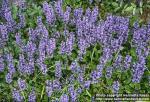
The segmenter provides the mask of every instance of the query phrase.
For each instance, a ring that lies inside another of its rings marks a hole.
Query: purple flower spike
[[[36,95],[34,90],[33,90],[29,93],[28,100],[30,102],[36,102]]]
[[[106,76],[107,78],[111,78],[112,74],[113,67],[108,67],[106,70]]]
[[[118,55],[115,61],[113,66],[116,68],[121,68],[122,66],[122,55]]]
[[[62,96],[61,94],[60,101],[61,102],[69,102],[69,96],[67,94],[63,94]]]
[[[29,41],[36,42],[36,41],[38,37],[38,33],[37,29],[35,30],[31,29],[33,28],[28,28],[29,40]]]
[[[97,77],[98,75],[97,76],[97,71],[95,70],[91,72],[91,77],[93,82],[94,81],[98,79]]]
[[[61,88],[61,84],[59,80],[55,79],[54,81],[53,79],[53,86],[54,90],[60,90]]]
[[[103,55],[100,59],[100,63],[103,64],[104,64],[111,59],[112,59],[112,53],[111,49],[106,47],[106,48],[103,49]]]
[[[71,9],[71,8],[67,6],[66,11],[64,14],[63,19],[66,24],[69,22],[70,15]]]
[[[4,70],[4,60],[2,56],[0,54],[0,72],[3,72]]]
[[[70,66],[71,71],[74,73],[78,72],[77,71],[77,69],[78,65],[76,60],[72,62]]]
[[[12,81],[12,73],[7,73],[6,77],[5,78],[7,83],[10,84]]]
[[[78,76],[78,79],[77,79],[79,83],[83,83],[84,80],[83,75],[81,72]]]
[[[91,17],[90,22],[93,23],[97,20],[99,12],[97,5],[93,10],[91,14]]]
[[[12,96],[14,100],[14,101],[21,102],[23,101],[23,98],[20,93],[17,89],[14,89],[12,92]]]
[[[77,91],[77,94],[81,94],[83,90],[80,86],[76,91]]]
[[[28,63],[29,71],[30,74],[33,74],[35,69],[34,70],[35,64],[33,59],[30,59]]]
[[[118,81],[114,81],[112,86],[113,90],[113,93],[118,93],[120,84],[119,83]]]
[[[128,55],[125,57],[124,64],[125,69],[128,69],[131,65],[132,57]]]
[[[142,77],[142,75],[143,75],[146,68],[145,64],[145,60],[143,58],[143,62],[142,60],[137,63],[133,65],[133,75],[132,82],[137,83],[139,83]],[[142,59],[142,58],[141,57],[141,59]]]
[[[97,78],[100,78],[102,75],[103,70],[104,66],[105,65],[100,64],[96,66],[98,67],[96,68],[97,72]]]
[[[75,82],[75,77],[73,73],[68,79],[69,83],[72,84]]]
[[[57,78],[61,78],[62,74],[62,68],[61,70],[62,66],[61,68],[61,62],[59,61],[57,61],[55,65],[56,66],[55,71],[55,77]]]
[[[75,19],[78,19],[82,17],[83,13],[83,9],[82,8],[78,8],[74,10],[74,15]]]
[[[25,27],[26,23],[25,20],[25,16],[22,14],[19,15],[20,21],[17,26],[18,29],[22,29],[21,28]]]
[[[71,99],[72,102],[76,102],[77,98],[77,94],[75,90],[74,91],[70,93]]]
[[[46,92],[48,97],[52,97],[51,96],[53,92],[53,88],[48,86],[46,86]]]
[[[11,23],[12,24],[15,22],[12,16],[12,12],[11,12],[10,8],[6,8],[5,11],[4,15],[7,22]]]
[[[7,8],[9,8],[9,0],[2,0],[2,8],[0,9],[5,10]]]
[[[27,45],[26,46],[26,50],[28,57],[28,58],[33,57],[33,53],[34,54],[36,50],[36,46],[32,41],[28,41]]]
[[[21,47],[23,43],[21,37],[20,33],[16,33],[15,37],[16,39],[16,44],[20,47]]]
[[[74,87],[75,86],[71,85],[68,87],[68,91],[71,97],[71,101],[74,102],[76,101],[77,95],[76,90],[75,92]]]
[[[8,36],[7,27],[4,25],[0,25],[0,29],[1,35],[0,35],[2,39],[2,40],[7,41],[8,40]]]
[[[74,90],[74,86],[71,84],[70,86],[69,84],[68,91],[70,93]]]
[[[88,22],[90,20],[91,12],[90,8],[87,8],[86,10],[85,17],[88,18]]]
[[[25,90],[27,86],[26,87],[26,83],[24,79],[23,81],[20,77],[18,80],[18,85],[21,91]]]
[[[53,38],[52,38],[48,40],[46,47],[46,51],[48,56],[51,56],[54,51],[56,48],[56,40]]]
[[[79,54],[84,55],[86,53],[86,49],[88,46],[86,40],[81,38],[80,40],[79,38],[78,45],[78,46],[80,50]]]
[[[7,58],[8,68],[9,72],[13,74],[14,73],[16,72],[13,62],[13,56],[11,54],[7,54],[6,56]]]
[[[13,62],[9,62],[8,64],[8,68],[9,72],[13,74],[14,72],[15,74],[16,70],[14,66]]]
[[[49,4],[45,1],[43,4],[43,11],[46,17],[46,19],[47,23],[51,25],[52,24],[53,24],[55,20],[55,16],[54,11],[51,5]]]
[[[52,97],[51,96],[53,92],[53,86],[51,81],[49,80],[47,80],[46,83],[46,92],[48,97]]]
[[[42,74],[46,75],[47,73],[47,66],[43,63],[40,64],[40,69],[42,72]]]
[[[9,53],[6,55],[7,59],[8,62],[12,62],[13,61],[13,57],[11,53]]]
[[[70,34],[69,38],[66,39],[66,41],[61,43],[60,52],[62,54],[64,54],[71,55],[71,51],[72,52],[75,39],[73,34]]]
[[[89,89],[91,83],[92,82],[88,80],[87,82],[86,80],[83,86],[85,89]]]
[[[39,59],[43,62],[46,56],[46,47],[47,41],[43,39],[41,39],[39,45],[39,49],[38,47],[39,51]]]
[[[62,6],[62,2],[63,1],[59,0],[55,3],[55,11],[58,16],[58,18],[63,18],[63,11]]]
[[[19,62],[18,69],[21,74],[25,73],[27,68],[27,64],[25,58],[23,54],[19,54]]]

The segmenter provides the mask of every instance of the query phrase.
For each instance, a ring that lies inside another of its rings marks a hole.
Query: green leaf
[[[111,86],[113,81],[112,79],[106,79],[107,83],[107,85]]]
[[[131,7],[136,8],[136,4],[132,3],[130,4],[133,6]]]
[[[111,4],[115,7],[118,7],[119,6],[118,3],[114,2]]]
[[[137,10],[136,8],[133,8],[133,15],[135,15]]]
[[[44,84],[43,86],[40,99],[42,100],[45,88]]]
[[[117,9],[116,7],[114,11],[117,12],[120,8],[121,7],[117,7]]]
[[[17,8],[18,10],[17,6],[13,5],[12,8],[12,13],[13,11],[12,15],[15,20],[17,17],[17,12],[18,12]]]
[[[87,95],[91,98],[91,95],[88,91],[87,89],[86,91]]]
[[[140,6],[142,9],[143,4],[142,0],[141,2],[140,0]]]
[[[134,8],[133,6],[129,6],[131,7],[127,7],[124,11],[128,12],[132,12]]]
[[[146,5],[146,7],[150,9],[150,5]]]
[[[128,5],[126,4],[124,7],[124,9],[126,9]]]
[[[135,89],[137,90],[138,89],[139,91],[140,87],[140,84],[138,83],[135,84]]]
[[[125,88],[125,90],[127,93],[131,93],[131,87],[128,85],[126,85]]]
[[[143,8],[140,8],[140,12],[142,16],[143,13]]]

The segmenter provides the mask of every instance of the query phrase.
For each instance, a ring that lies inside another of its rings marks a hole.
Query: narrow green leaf
[[[91,99],[91,95],[88,91],[87,89],[86,92]]]
[[[135,7],[129,6],[131,7],[127,7],[124,11],[128,12],[132,12],[134,8]]]

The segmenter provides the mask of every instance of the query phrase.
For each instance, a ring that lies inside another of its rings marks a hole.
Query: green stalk
[[[24,100],[25,98],[25,102],[27,102],[25,95],[23,91],[21,91],[21,95],[22,93]]]
[[[41,96],[40,100],[42,100],[45,88],[44,84],[43,86]]]
[[[93,50],[92,53],[91,57],[91,61],[92,63],[94,53],[96,48],[96,45],[95,45]]]

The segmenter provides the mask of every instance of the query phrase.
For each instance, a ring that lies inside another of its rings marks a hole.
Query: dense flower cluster
[[[36,95],[34,90],[33,90],[29,93],[28,100],[30,102],[36,102]]]
[[[128,70],[132,70],[132,82],[139,83],[146,69],[146,59],[149,54],[150,50],[149,46],[150,36],[150,24],[145,26],[140,27],[136,25],[132,28],[133,32],[132,31],[133,38],[131,44],[132,47],[135,48],[138,59],[134,62],[131,54],[124,55],[119,52],[124,48],[124,44],[128,41],[129,30],[129,18],[111,15],[107,16],[106,20],[100,20],[99,13],[100,12],[97,6],[92,9],[88,8],[85,11],[81,8],[77,8],[73,10],[67,5],[65,12],[62,7],[63,2],[59,0],[52,5],[45,1],[42,6],[43,6],[43,11],[46,21],[46,25],[43,20],[41,16],[37,17],[36,26],[35,28],[28,28],[28,41],[24,41],[21,33],[15,31],[22,28],[26,25],[25,20],[25,16],[22,14],[19,15],[20,22],[18,23],[13,19],[11,10],[6,1],[2,7],[2,17],[7,21],[3,24],[2,22],[0,25],[0,47],[4,49],[7,45],[9,38],[9,32],[15,32],[15,43],[18,47],[20,51],[17,57],[11,52],[7,53],[0,53],[0,72],[3,72],[7,67],[7,73],[5,77],[7,83],[10,84],[14,81],[13,78],[16,73],[23,77],[36,75],[35,73],[39,71],[47,78],[47,77],[50,72],[49,70],[53,68],[47,64],[45,60],[53,58],[59,54],[63,56],[71,56],[74,49],[77,45],[78,53],[78,57],[68,64],[67,68],[64,68],[64,62],[60,59],[55,62],[54,65],[55,70],[53,71],[54,77],[52,80],[46,80],[45,85],[45,91],[46,95],[50,98],[54,92],[68,90],[60,96],[60,102],[76,102],[78,97],[84,90],[88,90],[92,84],[98,83],[105,72],[106,78],[110,79],[114,71],[117,70],[123,71]],[[99,60],[99,63],[94,70],[91,71],[89,77],[85,76],[86,72],[88,66],[82,66],[77,62],[83,61],[84,55],[86,55],[87,48],[96,44],[97,42],[102,48],[102,54]],[[21,93],[22,91],[27,90],[27,86],[28,82],[18,77],[18,88],[14,88],[12,91],[12,96],[15,101],[23,101],[24,99]],[[56,31],[53,33],[54,35],[51,34],[48,27],[53,27],[60,20],[64,25],[64,31]],[[28,102],[36,102],[36,90],[30,90],[28,97]],[[112,93],[118,93],[120,85],[119,81],[114,81],[112,85]],[[69,30],[69,26],[73,26],[76,30],[74,32]],[[71,75],[69,76],[64,73],[66,69],[70,71]],[[112,65],[106,66],[110,61]],[[63,40],[59,41],[61,36]],[[59,50],[58,53],[55,51]],[[89,1],[92,3],[92,0]]]
[[[113,93],[118,93],[120,84],[119,83],[118,81],[114,81],[113,84],[112,88],[113,86]]]

